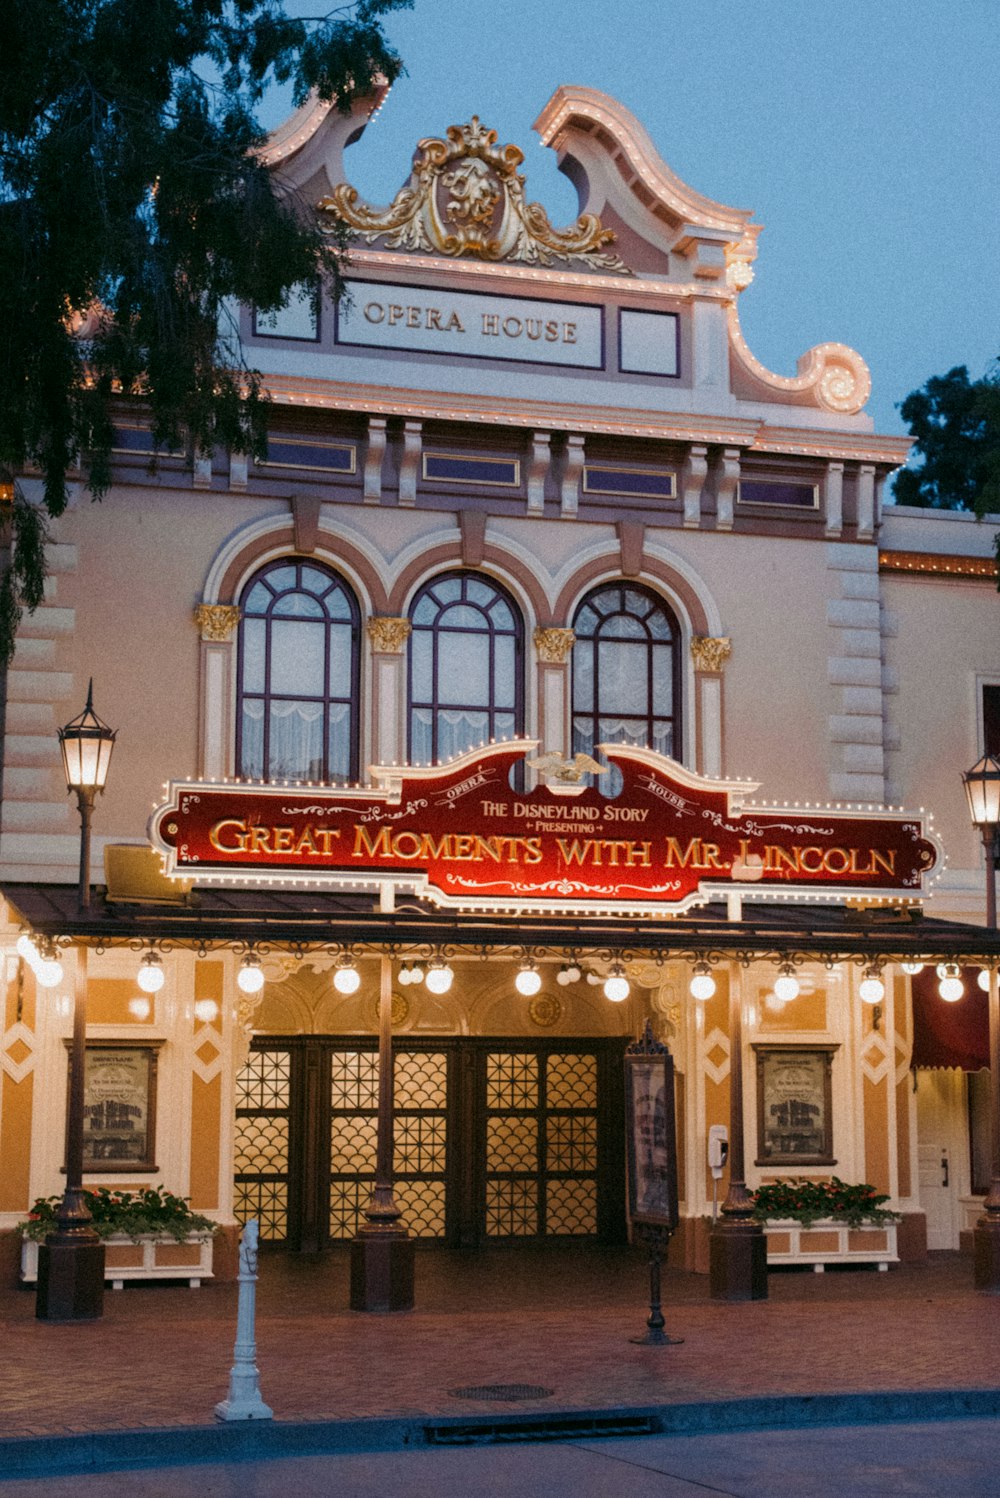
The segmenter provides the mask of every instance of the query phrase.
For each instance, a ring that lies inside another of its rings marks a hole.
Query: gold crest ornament
[[[558,261],[578,260],[595,270],[632,274],[609,246],[616,237],[594,214],[583,214],[567,230],[554,229],[542,205],[525,200],[525,178],[516,171],[525,158],[517,145],[497,146],[497,132],[483,127],[475,115],[468,124],[448,127],[446,139],[421,139],[410,183],[399,190],[388,209],[380,210],[359,201],[357,189],[344,182],[316,205],[322,222],[324,217],[344,223],[368,244],[384,236],[384,248],[437,253],[454,257],[469,256],[488,261],[510,260],[546,266]]]

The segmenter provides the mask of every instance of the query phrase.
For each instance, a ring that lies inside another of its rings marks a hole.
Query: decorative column
[[[715,1299],[734,1301],[766,1299],[768,1295],[767,1270],[767,1246],[762,1224],[753,1219],[753,1201],[745,1179],[743,1040],[743,986],[741,981],[731,981],[729,1010],[730,1066],[729,1189],[718,1220],[712,1227],[709,1239],[710,1263],[710,1296]]]
[[[538,732],[544,751],[559,752],[564,758],[569,756],[571,747],[569,660],[575,638],[574,629],[566,627],[545,626],[536,628],[533,637],[538,659]]]
[[[373,727],[372,758],[374,763],[383,765],[400,764],[405,751],[404,712],[405,698],[404,685],[403,650],[411,631],[411,624],[407,618],[387,616],[373,616],[366,622],[372,657],[371,693],[373,708],[371,718]]]
[[[713,637],[693,635],[690,646],[695,675],[696,744],[695,749],[696,763],[700,774],[719,777],[722,773],[722,675],[724,663],[731,657],[732,646],[730,637]]]
[[[231,720],[233,655],[233,637],[242,615],[238,605],[202,603],[194,609],[194,619],[201,636],[199,718],[199,776],[207,780],[218,780],[230,773],[230,746],[236,742]]]

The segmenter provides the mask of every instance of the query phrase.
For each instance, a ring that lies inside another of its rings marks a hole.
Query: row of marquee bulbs
[[[963,997],[965,991],[958,964],[945,963],[936,966],[939,996],[946,1002],[956,1002]],[[700,962],[694,965],[689,991],[694,999],[704,1001],[710,999],[716,991],[716,984],[708,963]],[[800,984],[791,964],[782,964],[773,987],[773,997],[781,1003],[792,1002],[800,993]],[[859,989],[859,996],[864,1002],[874,1005],[882,1003],[885,997],[885,985],[878,967],[873,965],[866,968]],[[912,976],[922,972],[926,964],[919,962],[905,962],[901,964],[902,971]],[[982,969],[976,978],[979,988],[988,992],[990,984],[989,970]]]

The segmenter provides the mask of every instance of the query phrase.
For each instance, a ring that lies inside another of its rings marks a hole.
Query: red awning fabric
[[[961,975],[965,988],[965,996],[955,1003],[942,1000],[938,991],[938,977],[934,966],[930,964],[912,978],[914,1038],[911,1066],[931,1068],[940,1067],[974,1071],[989,1067],[988,1021],[988,995],[979,988],[977,980],[980,969],[975,967],[961,967]]]

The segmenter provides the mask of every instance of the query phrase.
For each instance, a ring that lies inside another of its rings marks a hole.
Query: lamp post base
[[[414,1242],[403,1229],[362,1229],[351,1245],[350,1309],[358,1311],[377,1312],[391,1312],[412,1310],[414,1303]]]
[[[730,1301],[762,1300],[768,1298],[767,1263],[767,1241],[760,1223],[741,1219],[733,1222],[722,1221],[712,1228],[709,1240],[710,1262],[710,1296],[714,1299]]]
[[[104,1244],[96,1238],[79,1242],[44,1243],[39,1246],[36,1304],[36,1319],[57,1322],[99,1320],[103,1313],[105,1258]]]
[[[974,1250],[974,1285],[977,1291],[1000,1294],[1000,1216],[981,1217],[976,1223],[973,1236]]]

